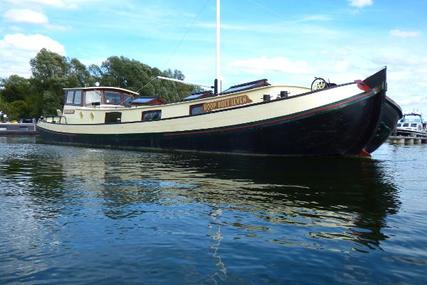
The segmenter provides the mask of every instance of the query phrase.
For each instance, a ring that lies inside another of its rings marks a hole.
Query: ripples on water
[[[161,284],[274,284],[295,283],[299,284],[362,283],[388,284],[397,283],[425,284],[427,268],[426,178],[427,150],[426,146],[398,147],[384,145],[372,159],[269,158],[167,153],[148,153],[43,145],[21,138],[0,138],[0,270],[0,283],[55,284],[95,283],[100,284],[132,283]]]

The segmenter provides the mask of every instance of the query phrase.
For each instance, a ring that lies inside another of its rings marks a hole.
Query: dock
[[[402,136],[390,136],[388,140],[390,143],[395,144],[403,144],[407,145],[422,144],[426,144],[427,142],[427,137],[420,137]]]
[[[36,124],[34,123],[0,123],[0,136],[29,136],[36,135],[37,133],[36,128]]]

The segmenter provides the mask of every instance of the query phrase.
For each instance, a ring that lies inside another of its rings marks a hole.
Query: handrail
[[[61,115],[62,116],[55,115],[57,116],[47,116],[42,119],[43,121],[47,123],[51,123],[56,124],[56,123],[63,124],[68,124],[67,119],[66,117]],[[65,123],[61,122],[63,121],[64,118]]]

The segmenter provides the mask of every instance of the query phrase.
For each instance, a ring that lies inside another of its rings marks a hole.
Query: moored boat
[[[133,105],[135,92],[119,88],[105,87],[78,88],[66,89],[66,98],[63,113],[60,117],[45,118],[38,123],[37,128],[44,142],[99,146],[117,148],[134,148],[216,152],[270,155],[359,155],[376,133],[385,99],[385,69],[366,79],[367,83],[374,78],[378,81],[377,86],[371,87],[360,80],[339,85],[332,85],[320,90],[312,90],[308,88],[285,85],[271,85],[265,80],[233,86],[217,96],[212,95],[170,104],[140,105]]]
[[[424,121],[421,114],[417,113],[410,113],[403,115],[403,116],[399,121],[397,124],[396,133],[397,136],[420,137],[427,137],[427,122]]]

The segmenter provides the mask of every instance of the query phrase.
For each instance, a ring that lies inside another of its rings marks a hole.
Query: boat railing
[[[47,123],[60,124],[67,124],[67,118],[64,116],[60,116],[56,115],[58,116],[47,116],[43,118],[43,121]]]

